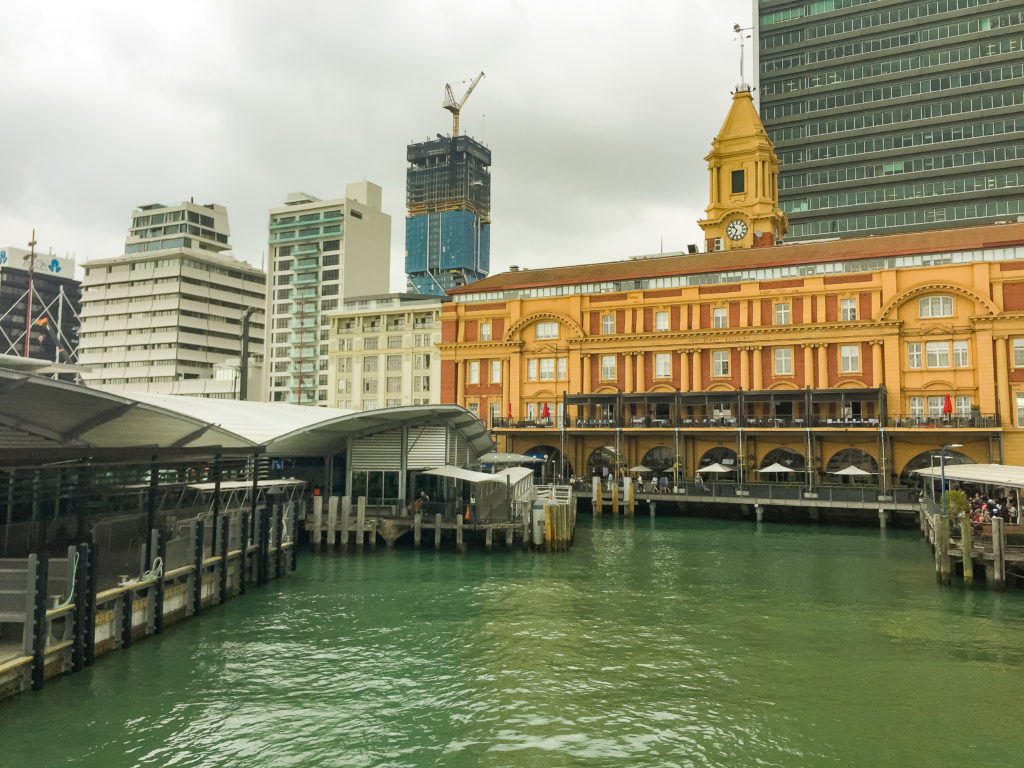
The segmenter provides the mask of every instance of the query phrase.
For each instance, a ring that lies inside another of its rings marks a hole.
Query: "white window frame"
[[[964,396],[958,395],[954,397],[954,412],[957,417],[966,418],[972,416],[970,396]]]
[[[526,405],[526,416],[527,420],[531,421],[535,421],[537,417],[537,404],[534,402],[528,402]]]
[[[955,340],[952,344],[952,361],[954,367],[969,367],[969,345],[967,340]]]
[[[1017,426],[1020,427],[1024,427],[1024,392],[1018,392],[1016,396]]]
[[[925,401],[924,397],[918,396],[913,396],[909,398],[909,416],[913,418],[923,418],[925,413]]]
[[[907,349],[907,364],[909,369],[921,369],[923,365],[922,342],[908,342]]]
[[[656,353],[654,362],[655,366],[654,374],[655,378],[662,379],[666,379],[671,378],[672,374],[671,353]]]
[[[776,347],[773,352],[774,362],[774,372],[776,376],[787,376],[793,374],[793,349],[790,347]]]
[[[669,319],[669,311],[659,311],[655,313],[655,331],[668,331],[670,326]]]
[[[716,329],[724,329],[729,327],[728,322],[728,307],[716,307],[712,309],[712,327]]]
[[[953,317],[953,297],[946,295],[923,296],[919,301],[919,317],[923,319],[945,317]]]
[[[1015,338],[1012,340],[1013,364],[1013,368],[1024,367],[1024,337],[1019,338]]]
[[[927,413],[930,418],[940,418],[944,415],[943,410],[945,403],[945,395],[934,395],[927,397]]]
[[[557,368],[555,377],[559,380],[565,380],[568,378],[567,369],[567,358],[561,357],[556,359]]]
[[[930,341],[925,343],[925,364],[927,368],[946,368],[950,367],[950,345],[948,341]]]
[[[840,345],[840,373],[857,373],[861,371],[860,354],[860,344],[854,345]]]
[[[617,378],[616,373],[616,355],[602,355],[600,359],[600,378],[605,381],[614,380]]]
[[[857,321],[857,299],[840,299],[840,319],[843,321]]]
[[[557,322],[551,321],[545,322],[538,322],[535,327],[536,329],[536,339],[559,339],[559,327]]]
[[[730,350],[712,350],[712,375],[715,377],[726,377],[730,375]]]
[[[553,381],[555,378],[555,358],[541,358],[539,362],[539,380],[544,381]]]
[[[536,358],[531,358],[527,360],[527,381],[536,381],[538,378],[538,362]]]
[[[479,337],[480,341],[491,341],[492,337],[491,332],[492,328],[490,322],[481,322],[479,325]]]
[[[470,361],[468,366],[467,379],[467,383],[472,384],[479,384],[480,380],[480,365],[479,361]]]
[[[501,382],[501,360],[492,360],[490,366],[490,383],[497,384]]]
[[[615,332],[615,314],[603,314],[601,317],[601,335],[613,335]]]
[[[791,324],[791,305],[787,302],[781,302],[774,305],[775,319],[775,325],[787,325]]]

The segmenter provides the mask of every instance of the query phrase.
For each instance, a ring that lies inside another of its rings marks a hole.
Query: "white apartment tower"
[[[337,311],[346,297],[385,293],[389,290],[391,218],[381,210],[381,187],[366,181],[348,184],[345,198],[321,200],[301,192],[289,195],[284,206],[269,210],[269,259],[267,279],[269,330],[269,399],[273,401],[324,406],[330,402],[329,363],[329,312]]]
[[[440,356],[436,346],[441,340],[441,309],[450,297],[407,293],[359,297],[344,301],[340,311],[330,315],[329,406],[339,408],[351,408],[364,410],[440,403]]]
[[[148,205],[135,209],[123,256],[91,261],[84,265],[79,353],[85,384],[105,389],[228,398],[237,398],[244,317],[248,315],[249,395],[251,400],[263,393],[252,385],[263,380],[262,363],[266,304],[264,272],[229,255],[227,210],[221,205],[184,202],[178,205]]]

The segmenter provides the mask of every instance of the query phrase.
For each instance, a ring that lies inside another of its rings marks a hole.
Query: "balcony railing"
[[[1000,419],[994,414],[973,413],[969,415],[929,416],[913,416],[891,415],[887,421],[887,427],[908,428],[941,428],[945,429],[968,428],[994,428],[1000,426]]]
[[[990,414],[976,414],[971,416],[931,417],[914,417],[890,416],[883,425],[881,419],[870,417],[813,417],[809,419],[791,416],[738,418],[734,416],[706,417],[682,417],[677,420],[667,417],[646,416],[630,416],[619,419],[611,418],[569,418],[566,423],[566,428],[585,429],[697,429],[805,429],[809,427],[817,429],[852,429],[906,428],[977,429],[996,428],[1000,426],[998,417]],[[549,428],[558,426],[554,419],[519,419],[497,418],[492,420],[491,428]]]

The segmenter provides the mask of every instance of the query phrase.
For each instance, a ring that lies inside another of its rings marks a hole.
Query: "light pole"
[[[944,471],[945,463],[945,450],[952,448],[958,448],[963,447],[962,444],[953,443],[944,446],[940,454],[941,489],[942,497],[942,514],[944,518],[946,514],[945,477]]]

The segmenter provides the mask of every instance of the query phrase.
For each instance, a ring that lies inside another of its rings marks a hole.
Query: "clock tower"
[[[732,106],[706,158],[710,177],[710,198],[705,218],[697,222],[705,232],[707,251],[770,246],[775,245],[788,230],[788,219],[778,204],[778,160],[771,142],[754,106],[749,86],[741,85],[734,94]]]

